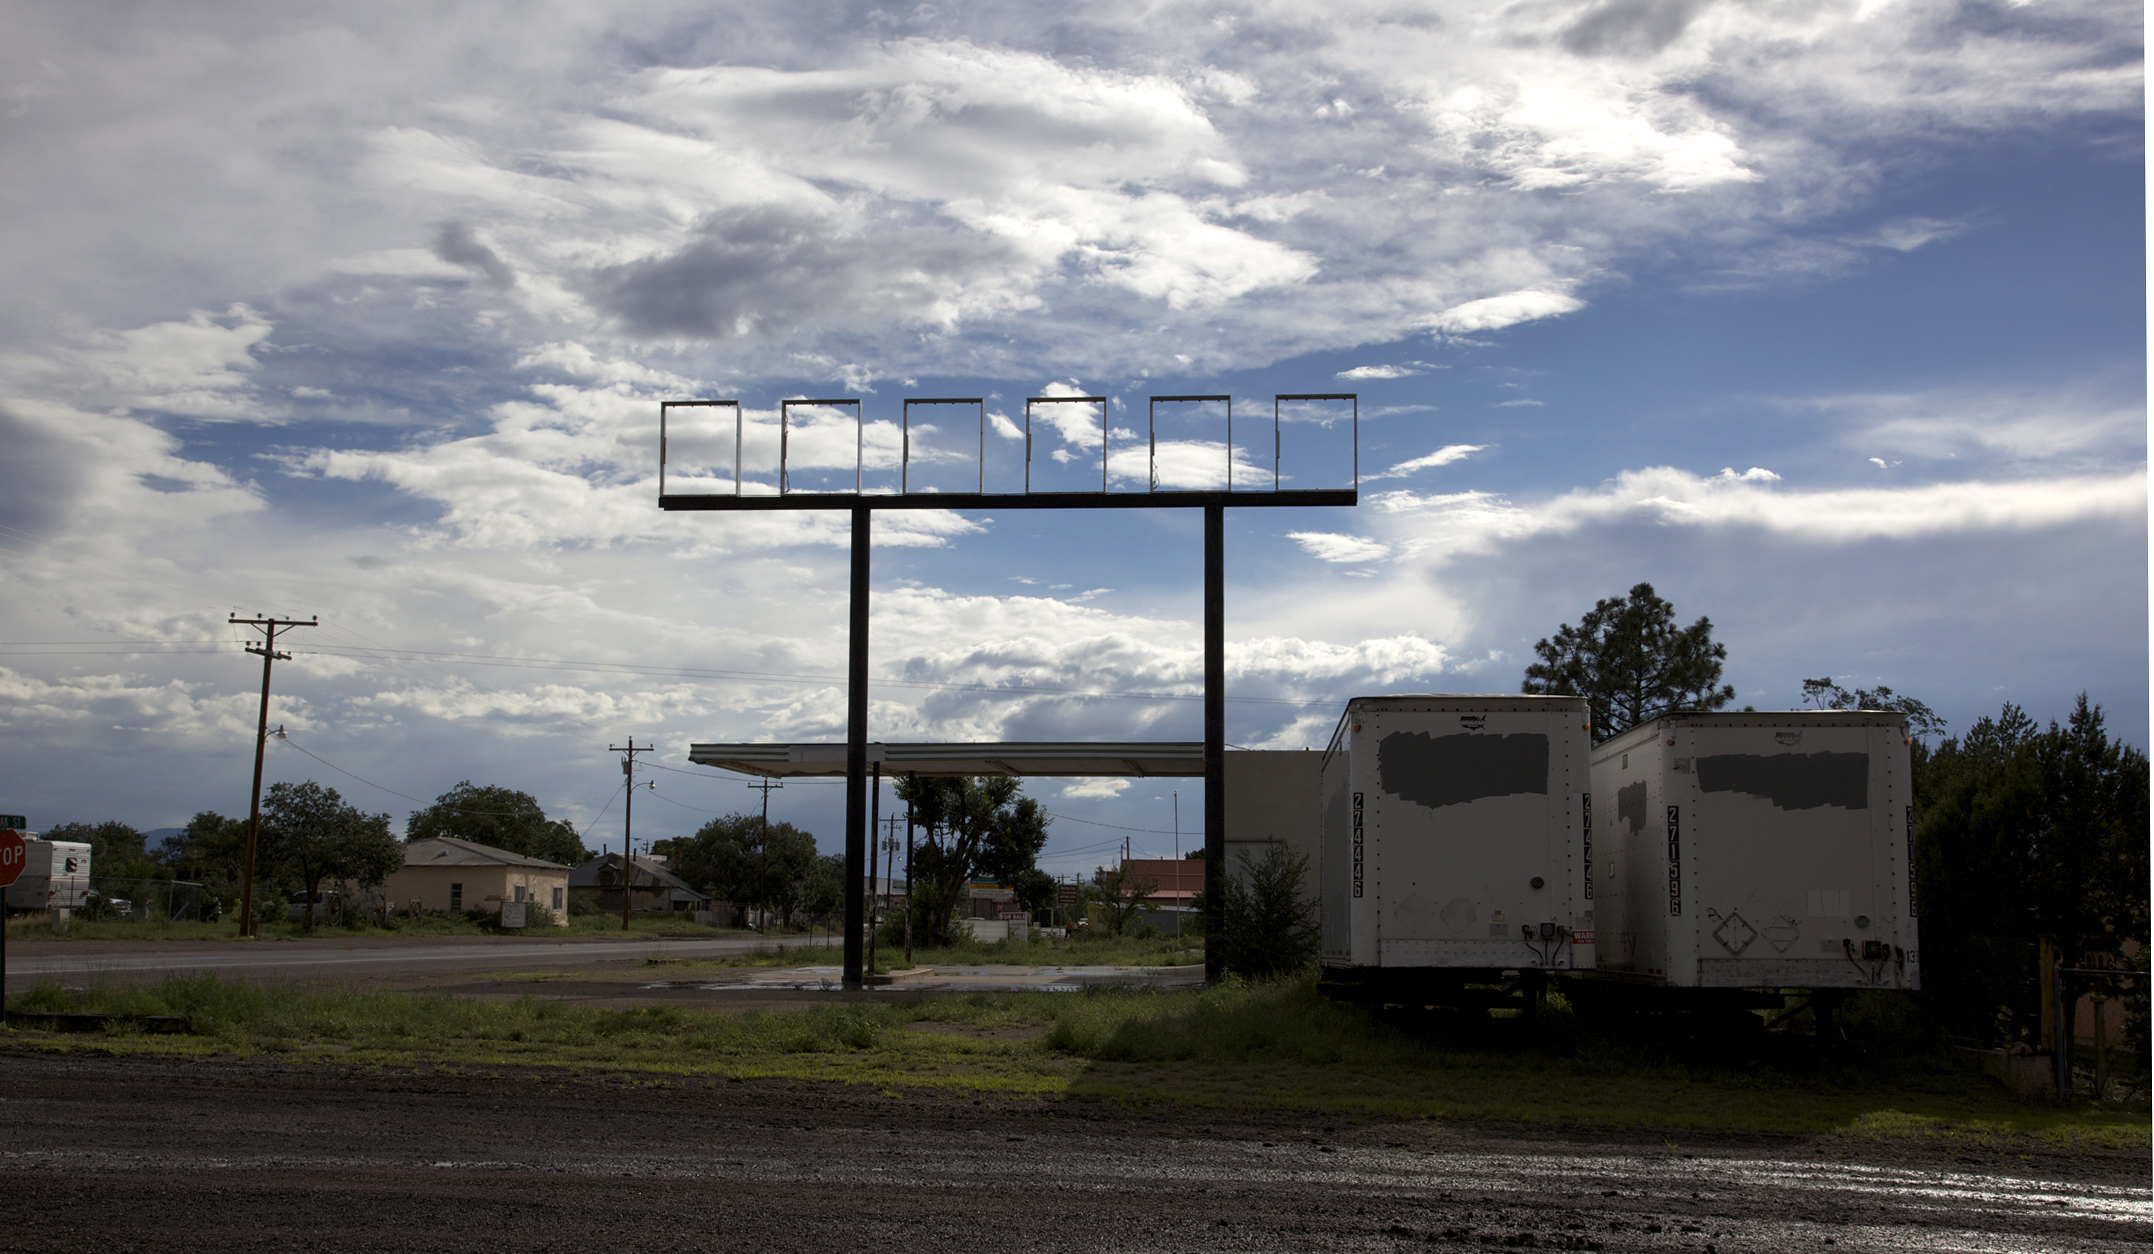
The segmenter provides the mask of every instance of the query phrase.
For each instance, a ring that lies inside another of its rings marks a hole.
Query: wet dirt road
[[[478,1248],[580,1251],[1421,1250],[1432,1248],[1749,1251],[1888,1250],[2042,1251],[2147,1249],[2149,1166],[2140,1156],[1943,1151],[1824,1137],[1568,1143],[1422,1123],[1350,1123],[1048,1103],[879,1095],[865,1089],[699,1080],[610,1083],[531,1072],[483,1076],[225,1060],[195,1062],[38,1053],[0,1049],[0,1251],[467,1251]]]

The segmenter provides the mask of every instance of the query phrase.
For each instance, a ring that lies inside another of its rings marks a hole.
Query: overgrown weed
[[[538,1066],[861,1083],[889,1092],[930,1089],[1353,1115],[1608,1128],[1847,1133],[1872,1137],[2147,1148],[2146,1112],[2017,1103],[1980,1077],[1927,1056],[1884,1066],[1873,1058],[1798,1065],[1769,1052],[1713,1051],[1605,1031],[1555,1012],[1537,1022],[1403,1018],[1325,1000],[1310,979],[1170,991],[1095,986],[1079,994],[1035,992],[926,993],[734,1014],[672,1004],[602,1010],[531,997],[497,999],[244,984],[204,974],[147,985],[114,984],[73,992],[45,982],[11,999],[11,1009],[190,1015],[195,1036],[106,1038],[105,1047],[159,1053],[276,1052],[383,1065]],[[1006,1028],[1039,1029],[1013,1040]],[[67,1037],[37,1038],[64,1049]]]

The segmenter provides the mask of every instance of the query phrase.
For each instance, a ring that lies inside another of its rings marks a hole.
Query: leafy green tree
[[[1526,668],[1523,693],[1580,696],[1589,699],[1595,740],[1604,740],[1631,727],[1673,712],[1718,710],[1734,698],[1734,688],[1720,684],[1727,648],[1713,641],[1711,621],[1703,616],[1686,629],[1677,625],[1673,605],[1657,596],[1650,583],[1639,583],[1623,598],[1602,599],[1574,625],[1565,625],[1533,646],[1540,660]]]
[[[1053,876],[1035,867],[1027,867],[1005,882],[1012,890],[1019,904],[1029,912],[1038,912],[1053,904],[1057,895],[1058,886]]]
[[[985,877],[1010,886],[1030,869],[1046,840],[1049,819],[1035,799],[1023,795],[1019,781],[1010,777],[909,777],[897,783],[897,797],[912,804],[915,821],[925,830],[913,852],[914,941],[930,947],[949,943],[971,879]]]
[[[2028,1038],[2040,1013],[2033,956],[2038,938],[2053,938],[2066,965],[2088,965],[2097,960],[2123,962],[2128,950],[2147,953],[2149,917],[2149,776],[2147,756],[2108,735],[2101,710],[2081,694],[2067,722],[2042,728],[2014,704],[1978,721],[1963,738],[1944,739],[1917,777],[1916,880],[1926,990],[1952,1031],[1992,1042]],[[2144,1045],[2146,999],[2143,980],[2128,1004],[2134,1033]]]
[[[1283,844],[1273,843],[1260,861],[1251,862],[1246,852],[1240,855],[1241,875],[1229,875],[1222,886],[1223,938],[1227,970],[1252,978],[1262,979],[1298,973],[1312,965],[1319,955],[1320,931],[1316,903],[1301,890],[1309,864],[1309,856],[1290,853]]]
[[[760,816],[735,813],[711,820],[690,837],[654,842],[652,851],[672,859],[675,875],[714,897],[732,903],[744,916],[747,906],[758,905],[789,918],[793,911],[805,908],[806,880],[814,871],[818,856],[815,836],[783,821],[769,824],[767,851]]]
[[[1923,702],[1911,696],[1897,693],[1888,686],[1850,691],[1838,685],[1829,677],[1804,679],[1802,685],[1805,703],[1818,710],[1881,710],[1899,712],[1905,716],[1911,733],[1918,738],[1944,734],[1947,723]]]
[[[128,825],[114,820],[96,824],[65,823],[40,833],[40,839],[84,843],[91,846],[91,872],[94,878],[148,879],[155,877],[158,867],[146,851],[144,834]]]
[[[843,855],[818,855],[800,885],[797,910],[809,919],[826,924],[840,915],[844,908],[845,872]]]
[[[537,801],[530,794],[498,786],[477,786],[467,779],[438,797],[432,806],[411,813],[405,839],[410,840],[449,837],[491,846],[529,857],[541,858],[573,867],[588,861],[591,856],[571,823],[548,819]]]
[[[1149,902],[1161,886],[1156,879],[1138,876],[1122,867],[1111,869],[1100,867],[1095,870],[1089,898],[1102,904],[1104,929],[1110,937],[1123,935],[1136,911]]]
[[[167,837],[159,848],[158,861],[177,878],[199,881],[213,895],[228,897],[238,894],[243,871],[248,821],[244,818],[228,818],[213,811],[202,811],[193,816],[179,834]]]
[[[299,784],[283,782],[272,785],[263,801],[260,845],[275,850],[276,859],[307,893],[310,902],[326,880],[347,881],[362,887],[378,886],[403,865],[403,845],[391,834],[389,814],[367,814],[344,802],[336,791],[310,780]],[[312,909],[305,912],[305,926],[312,928]]]

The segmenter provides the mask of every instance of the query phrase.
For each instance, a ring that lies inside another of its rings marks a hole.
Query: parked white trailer
[[[1322,962],[1324,983],[1331,992],[1408,997],[1503,981],[1507,972],[1543,972],[1594,966],[1593,878],[1586,807],[1590,752],[1588,703],[1580,697],[1445,695],[1362,697],[1349,702],[1323,762]]]
[[[1888,711],[1680,714],[1632,728],[1595,748],[1592,776],[1599,878],[1598,975],[1669,988],[1920,989],[1920,965],[1909,841],[1912,801],[1909,742],[1903,716]]]
[[[82,907],[90,886],[91,846],[85,843],[36,839],[33,833],[24,833],[26,858],[24,867],[17,880],[5,890],[5,905],[8,912],[44,911],[50,909],[72,910]]]

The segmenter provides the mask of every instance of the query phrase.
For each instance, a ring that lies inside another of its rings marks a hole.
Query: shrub
[[[1245,852],[1241,857],[1242,876],[1227,875],[1221,887],[1226,967],[1234,973],[1259,979],[1300,973],[1315,963],[1321,938],[1315,904],[1300,889],[1309,864],[1308,856],[1291,854],[1283,844],[1272,844],[1261,861],[1252,863]]]

